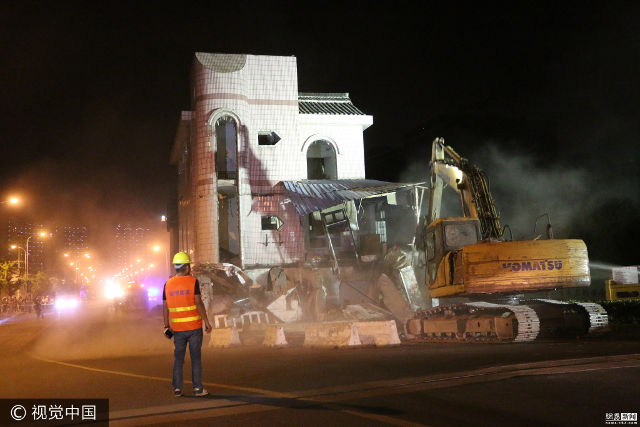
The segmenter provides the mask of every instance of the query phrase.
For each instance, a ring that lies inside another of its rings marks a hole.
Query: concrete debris
[[[412,318],[414,314],[405,295],[399,291],[399,287],[385,274],[382,274],[378,279],[376,286],[380,292],[385,306],[390,310],[394,317],[400,321],[404,325],[406,321]]]
[[[392,317],[389,312],[376,305],[369,303],[348,305],[342,310],[345,320],[367,321],[378,320],[388,320]]]
[[[302,310],[298,301],[297,295],[294,292],[295,288],[289,290],[285,295],[282,295],[277,298],[270,304],[266,307],[270,312],[274,314],[284,322],[293,322],[302,319]]]

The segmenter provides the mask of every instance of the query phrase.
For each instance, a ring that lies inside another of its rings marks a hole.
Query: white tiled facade
[[[223,241],[226,248],[238,252],[234,262],[243,268],[291,264],[305,260],[306,249],[301,219],[280,186],[276,186],[280,181],[307,179],[307,150],[314,141],[324,140],[335,149],[337,175],[334,179],[365,178],[363,130],[372,124],[372,117],[364,114],[300,114],[296,57],[196,53],[192,71],[192,109],[182,113],[171,160],[178,165],[179,182],[177,222],[173,248],[189,252],[195,264],[220,262],[223,257],[220,249]],[[235,123],[237,148],[237,172],[233,170],[223,177],[216,169],[216,151],[219,142],[216,133],[216,124],[220,118]],[[279,230],[263,230],[263,217],[276,216],[283,222]],[[274,145],[259,145],[258,134],[275,132],[281,139]],[[227,226],[219,230],[220,220]]]

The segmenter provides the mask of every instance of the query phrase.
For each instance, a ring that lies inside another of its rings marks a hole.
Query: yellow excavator
[[[434,341],[524,342],[546,337],[583,335],[606,329],[608,322],[606,311],[599,304],[584,302],[570,303],[547,299],[525,299],[525,295],[555,289],[590,286],[590,278],[587,248],[581,239],[554,239],[551,224],[547,221],[546,238],[520,241],[505,240],[503,228],[484,173],[444,143],[444,138],[436,138],[432,143],[431,178],[428,216],[424,226],[418,234],[418,246],[425,252],[427,284],[431,298],[437,298],[439,306],[419,311],[407,322],[406,329],[408,333]],[[459,195],[461,214],[455,217],[440,217],[443,191],[449,187]]]

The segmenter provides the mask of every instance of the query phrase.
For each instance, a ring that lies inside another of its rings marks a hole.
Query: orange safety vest
[[[185,331],[198,329],[202,329],[202,320],[195,304],[195,288],[196,278],[191,276],[175,276],[166,282],[165,289],[165,295],[168,308],[171,325],[171,329],[175,331]]]

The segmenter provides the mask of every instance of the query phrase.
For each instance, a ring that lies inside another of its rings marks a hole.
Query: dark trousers
[[[187,344],[188,343],[191,361],[192,371],[192,383],[194,389],[203,389],[202,378],[202,372],[201,349],[203,338],[203,333],[202,329],[197,329],[188,331],[174,331],[173,339],[175,348],[174,353],[173,378],[173,387],[183,389],[183,368]]]

